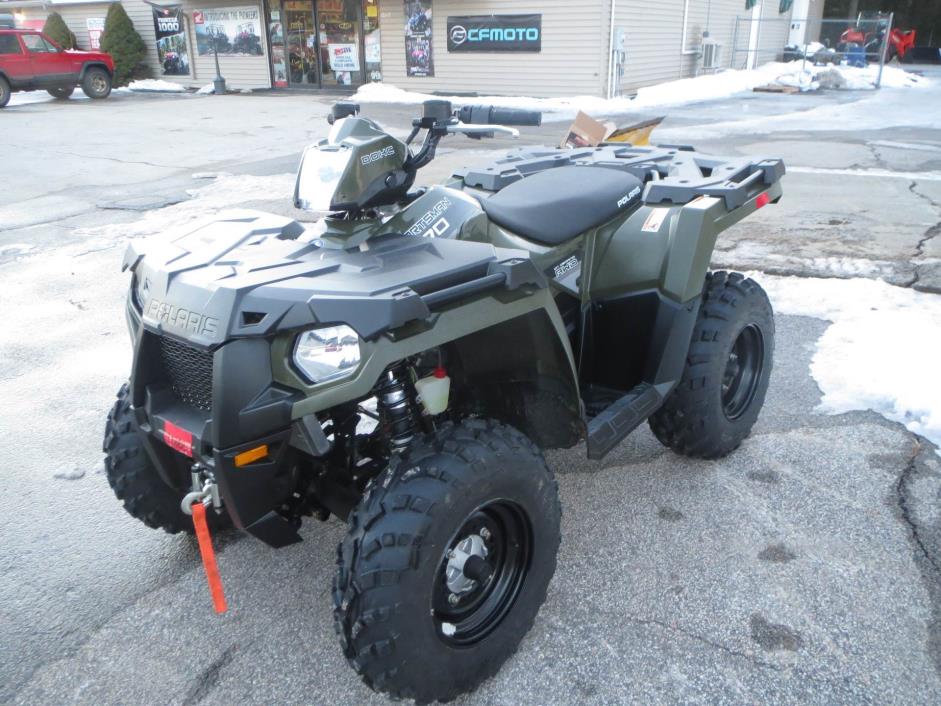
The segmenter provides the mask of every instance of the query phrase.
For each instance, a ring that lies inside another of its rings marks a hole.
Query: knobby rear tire
[[[707,275],[702,304],[681,379],[664,404],[649,420],[650,428],[661,443],[682,455],[708,459],[720,458],[734,451],[749,434],[763,405],[772,369],[775,332],[772,307],[764,290],[753,280],[739,273],[718,271]],[[760,373],[756,376],[755,387],[746,404],[731,419],[723,403],[723,378],[735,343],[741,333],[749,327],[760,332],[762,348]]]

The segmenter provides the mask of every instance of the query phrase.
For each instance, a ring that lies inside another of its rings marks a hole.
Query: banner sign
[[[432,43],[432,0],[404,0],[405,26],[406,74],[410,77],[434,77],[434,69]]]
[[[186,38],[183,11],[182,6],[160,6],[152,5],[153,19],[158,57],[163,75],[172,75],[177,76],[190,74],[190,68]]]
[[[99,18],[86,18],[86,26],[89,38],[89,48],[93,50],[100,50],[100,39],[104,29],[105,18],[101,17]]]
[[[193,11],[193,22],[195,30],[199,56],[211,55],[217,50],[219,54],[236,55],[261,56],[264,54],[261,36],[262,29],[260,9],[256,6],[203,9]]]
[[[449,52],[541,52],[541,13],[520,15],[459,16],[447,17],[447,48]]]
[[[360,71],[358,44],[328,44],[330,69],[335,73],[339,72]]]

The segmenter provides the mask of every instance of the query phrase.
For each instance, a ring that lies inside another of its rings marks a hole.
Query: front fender
[[[371,341],[362,341],[362,361],[353,377],[332,383],[311,386],[295,371],[291,362],[294,334],[278,336],[271,351],[275,382],[303,391],[304,398],[294,403],[292,413],[294,419],[324,411],[343,403],[368,397],[385,369],[392,364],[422,352],[444,346],[459,359],[464,384],[472,393],[466,402],[518,426],[544,448],[572,446],[584,435],[584,418],[580,401],[575,363],[563,321],[548,289],[543,288],[530,293],[498,292],[436,314],[428,326],[403,329]],[[512,397],[500,394],[499,390],[514,385],[518,387]]]
[[[113,70],[108,67],[104,62],[94,61],[92,62],[88,62],[83,65],[80,72],[79,79],[80,81],[84,80],[87,71],[92,68],[99,68],[104,69],[113,79]]]

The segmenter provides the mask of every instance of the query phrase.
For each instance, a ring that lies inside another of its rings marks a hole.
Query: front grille
[[[192,407],[206,411],[211,411],[212,399],[213,354],[190,346],[165,337],[160,337],[160,351],[173,393],[182,402]]]

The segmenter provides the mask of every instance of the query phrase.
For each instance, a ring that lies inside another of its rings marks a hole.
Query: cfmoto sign
[[[453,44],[458,45],[462,44],[467,40],[468,36],[466,28],[460,25],[456,25],[450,28],[449,35],[450,40]]]
[[[541,50],[541,14],[529,14],[527,15],[502,15],[447,17],[448,35],[448,52],[478,51],[483,52],[537,52]]]

